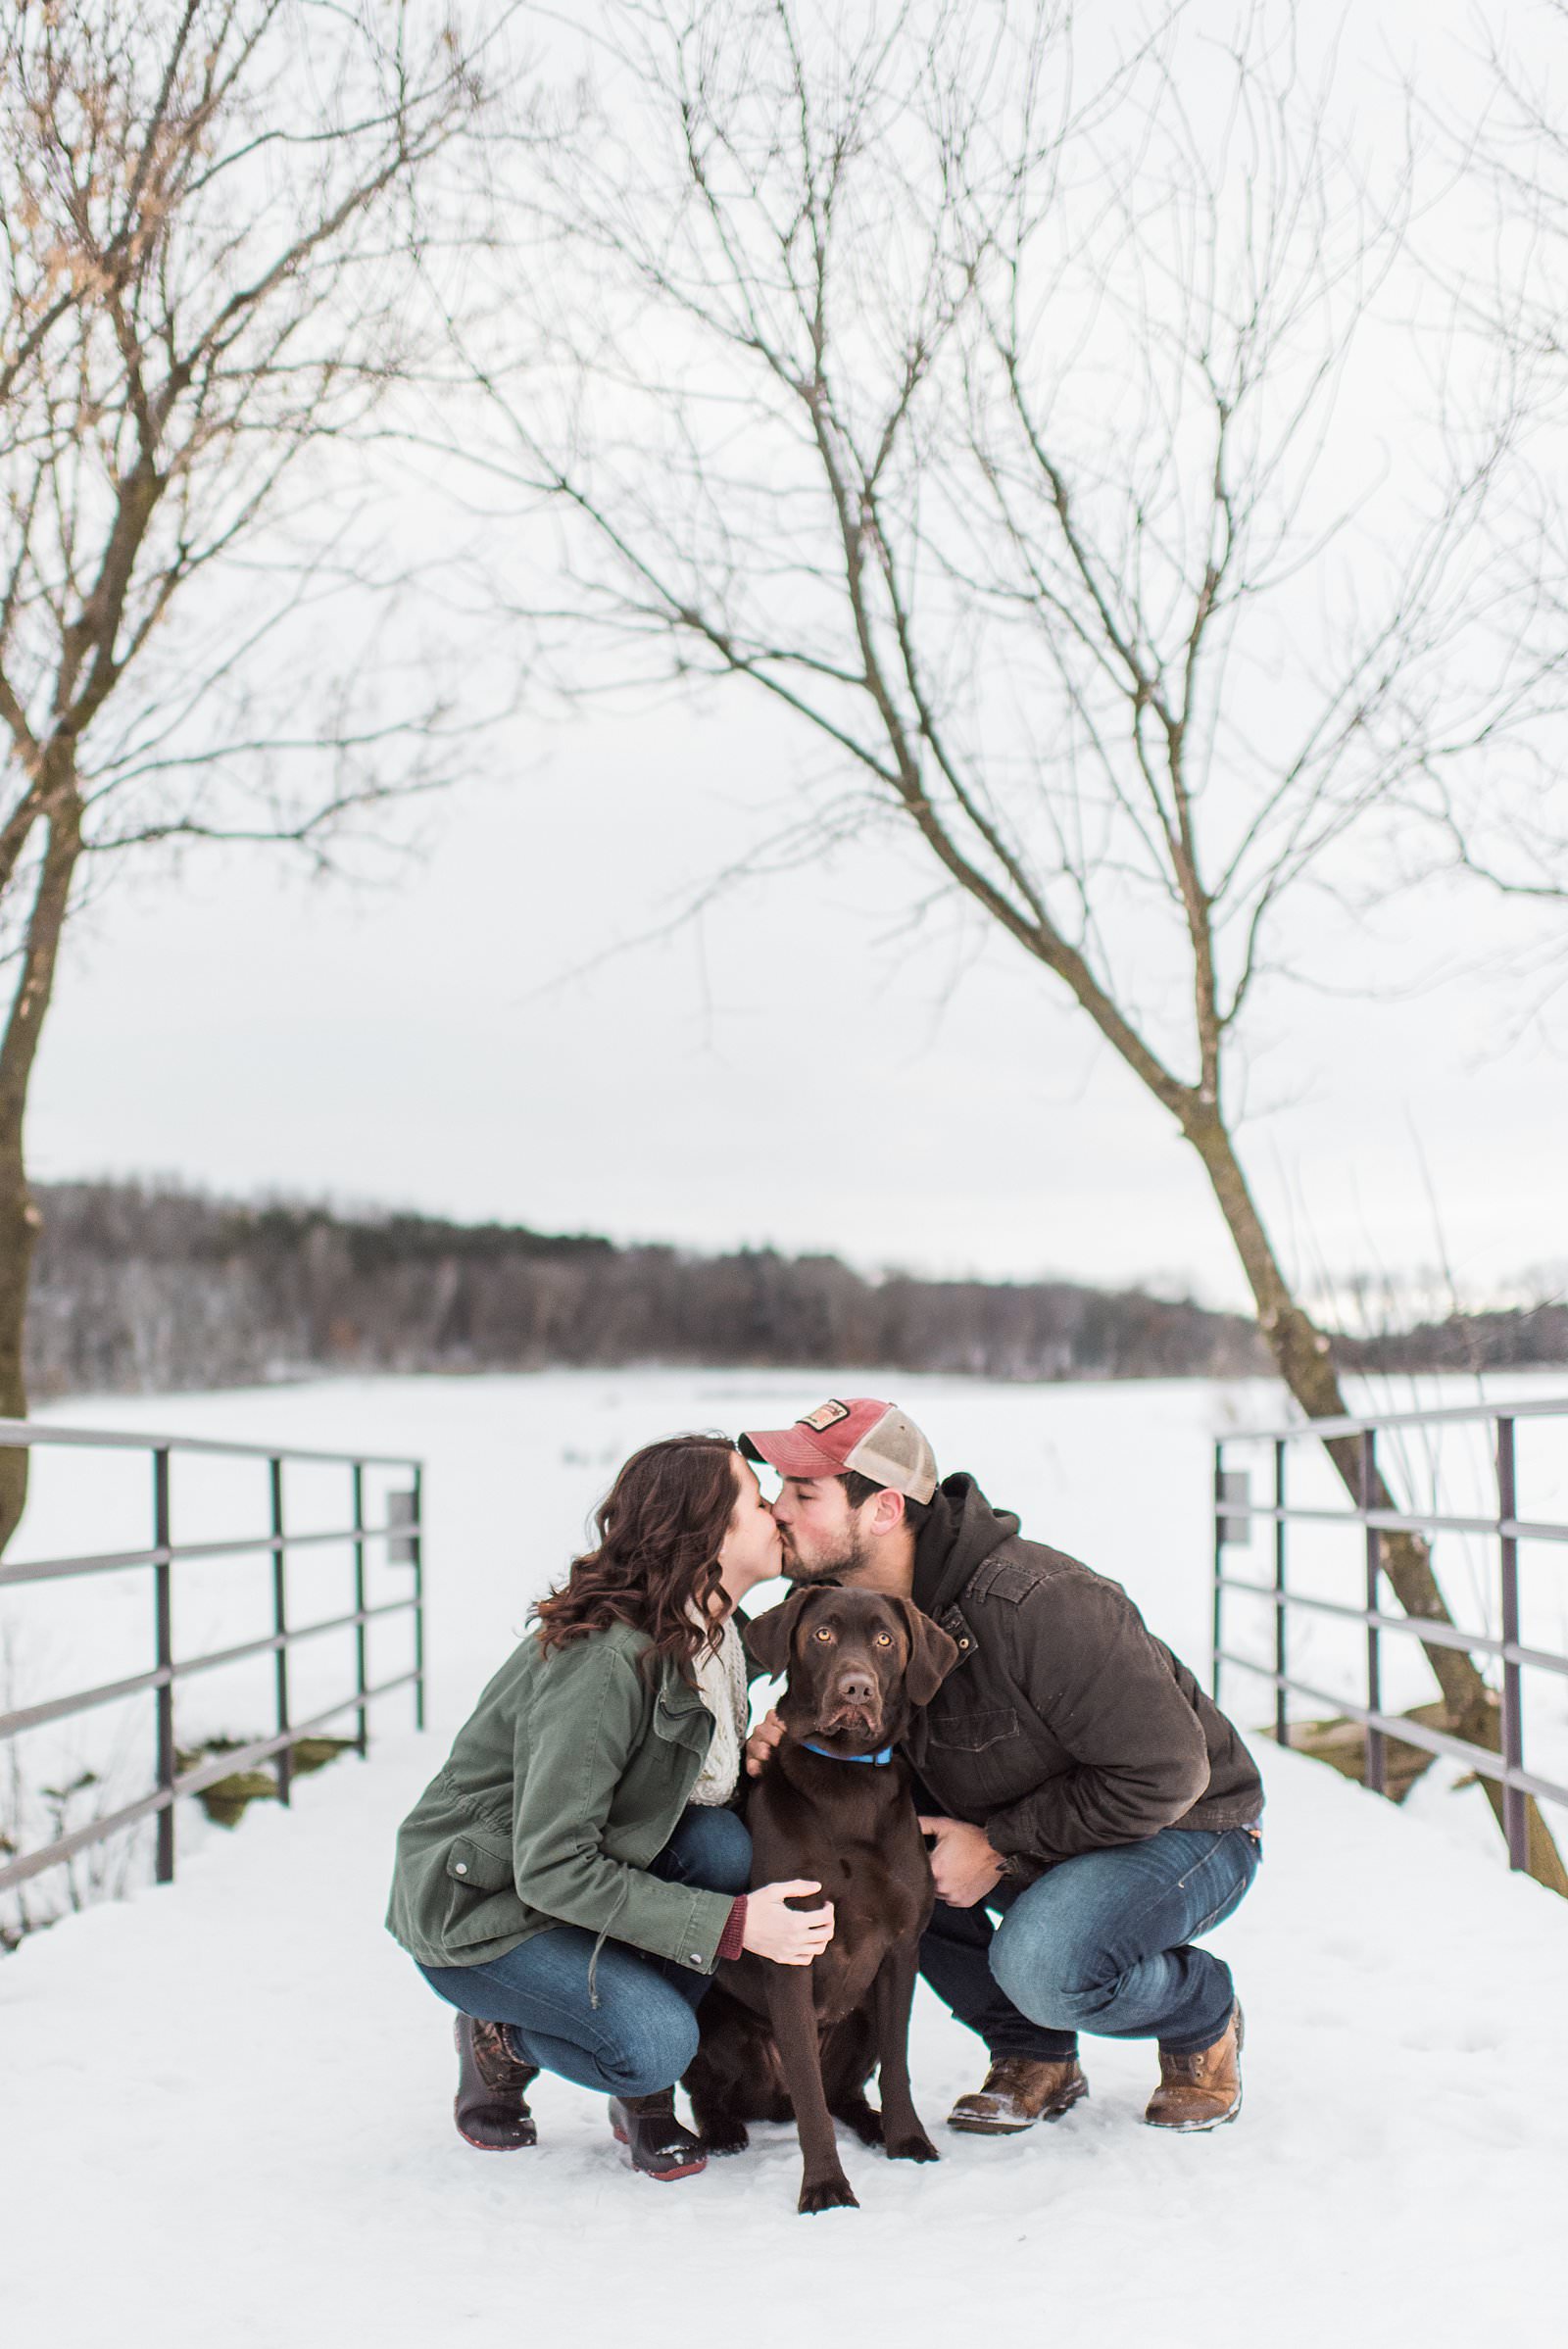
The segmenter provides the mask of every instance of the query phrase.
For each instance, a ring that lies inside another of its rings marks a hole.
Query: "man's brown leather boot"
[[[524,2093],[538,2076],[538,2067],[519,2062],[513,2054],[504,2026],[460,2014],[455,2021],[455,2038],[460,2060],[460,2078],[454,2112],[458,2130],[468,2143],[485,2152],[531,2148],[537,2141],[536,2126]]]
[[[958,2098],[948,2117],[948,2127],[963,2132],[989,2134],[1016,2133],[1044,2120],[1055,2120],[1088,2094],[1088,2083],[1076,2060],[1049,2061],[1009,2055],[993,2061],[982,2088]]]
[[[1150,2125],[1180,2131],[1206,2130],[1234,2120],[1242,2106],[1241,2054],[1244,2036],[1244,2018],[1238,2001],[1220,2038],[1202,2050],[1181,2055],[1160,2052],[1161,2082],[1149,2103],[1145,2118]]]

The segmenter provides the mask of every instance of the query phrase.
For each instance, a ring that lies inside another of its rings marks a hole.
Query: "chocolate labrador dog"
[[[910,2099],[906,2043],[919,1939],[934,1905],[932,1875],[905,1763],[892,1750],[914,1705],[927,1703],[957,1657],[955,1642],[906,1599],[820,1585],[805,1589],[746,1629],[747,1645],[768,1673],[789,1672],[779,1710],[788,1731],[752,1788],[747,1817],[754,1843],[754,1883],[815,1880],[835,1908],[834,1938],[808,1968],[776,1964],[750,1953],[722,1964],[701,2014],[701,2046],[685,2080],[698,2127],[713,2154],[739,2152],[748,2143],[747,2120],[796,2120],[804,2158],[800,2212],[858,2205],[837,2154],[835,2116],[894,2159],[937,2160]],[[863,2091],[874,2068],[880,2072],[881,2113],[869,2106]],[[792,1905],[818,1906],[812,1894]]]

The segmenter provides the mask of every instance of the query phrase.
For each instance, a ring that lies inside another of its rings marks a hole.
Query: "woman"
[[[611,2095],[611,2124],[638,2169],[667,2180],[704,2168],[704,2145],[674,2118],[673,2088],[698,2047],[696,2010],[719,1958],[750,1949],[778,1963],[808,1965],[833,1934],[832,1905],[791,1910],[785,1900],[821,1887],[792,1881],[748,1893],[751,1842],[733,1808],[746,1731],[746,1673],[731,1610],[750,1589],[780,1571],[781,1538],[752,1471],[723,1437],[688,1436],[650,1444],[625,1463],[597,1514],[598,1545],[574,1561],[564,1586],[535,1608],[536,1628],[488,1686],[441,1770],[401,1829],[388,1926],[438,1993],[459,2009],[457,2128],[481,2150],[515,2150],[537,2141],[525,2094],[541,2068]]]

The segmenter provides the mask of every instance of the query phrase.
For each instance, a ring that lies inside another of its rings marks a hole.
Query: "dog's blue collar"
[[[883,1748],[874,1753],[853,1754],[839,1754],[809,1738],[804,1738],[799,1741],[808,1750],[838,1761],[878,1766],[887,1766],[893,1758],[893,1749],[891,1745]]]

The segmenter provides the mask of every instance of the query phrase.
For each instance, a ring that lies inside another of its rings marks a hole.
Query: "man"
[[[802,1583],[835,1581],[910,1597],[957,1642],[958,1660],[906,1741],[927,1804],[938,1903],[921,1948],[921,1971],[953,2012],[986,2041],[992,2061],[982,2088],[957,2100],[949,2126],[980,2134],[1008,2134],[1061,2115],[1089,2091],[1078,2060],[1077,2031],[1158,2041],[1161,2078],[1145,2114],[1152,2126],[1190,2132],[1232,2121],[1241,2108],[1242,2014],[1227,1966],[1194,1941],[1236,1909],[1259,1866],[1260,1777],[1239,1736],[1118,1586],[1060,1552],[1021,1538],[1017,1516],[993,1507],[966,1472],[939,1479],[930,1443],[906,1416],[885,1400],[830,1400],[786,1429],[742,1435],[741,1450],[777,1470],[786,1575]],[[783,1733],[772,1714],[748,1747],[753,1770]]]

